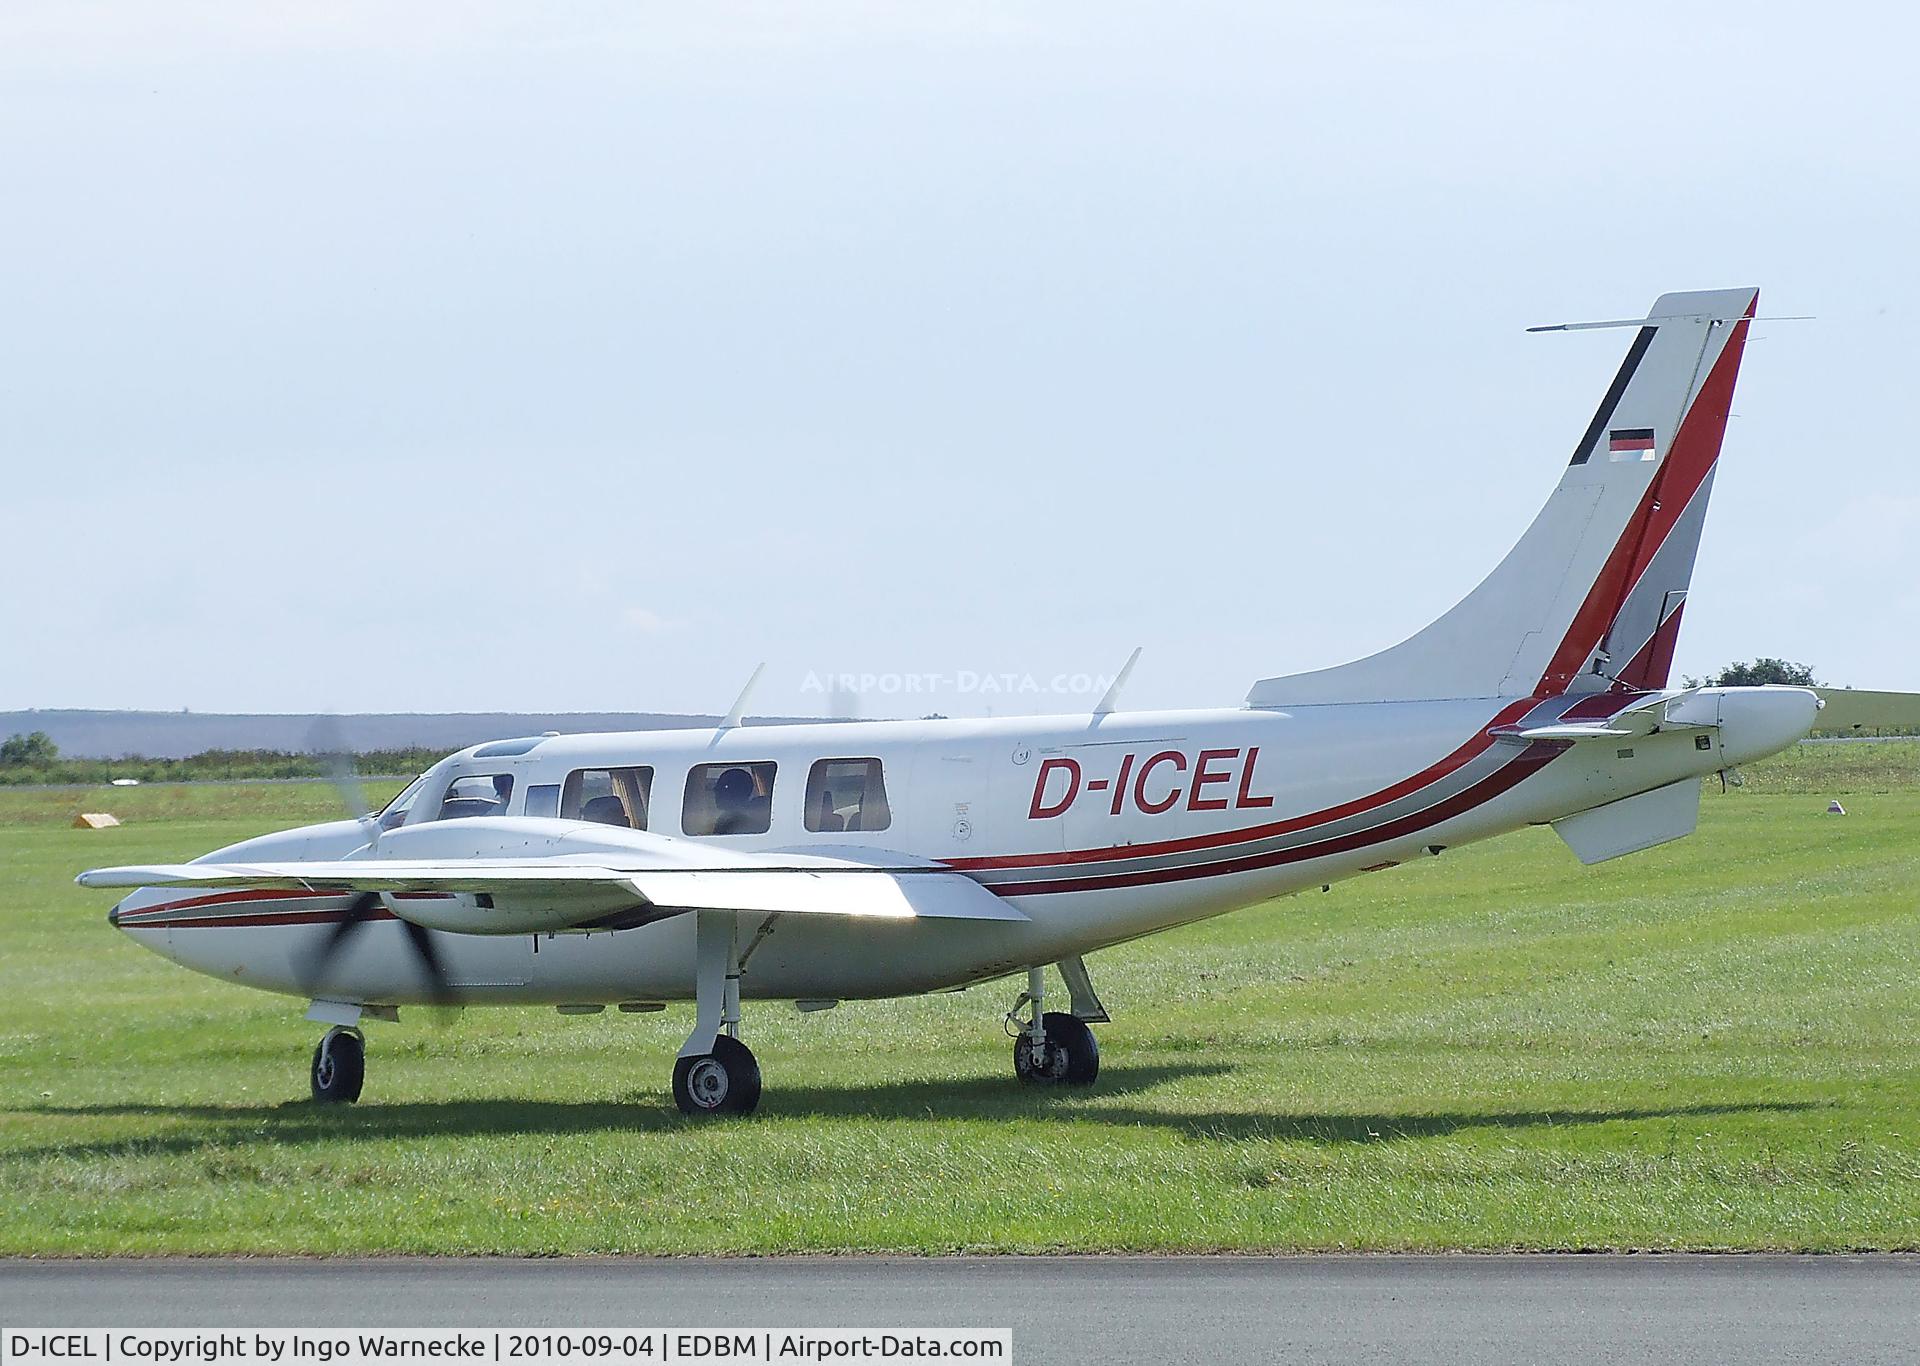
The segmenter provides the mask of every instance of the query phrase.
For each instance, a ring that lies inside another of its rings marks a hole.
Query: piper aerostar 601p
[[[82,886],[139,888],[111,911],[111,923],[164,956],[216,977],[312,1000],[309,1018],[334,1026],[314,1051],[311,1088],[319,1101],[353,1101],[364,1079],[363,1017],[392,1019],[405,1002],[645,1009],[692,998],[695,1020],[673,1073],[676,1102],[688,1113],[744,1113],[760,1098],[759,1068],[740,1037],[742,1000],[792,1000],[802,1008],[957,988],[1024,972],[1027,985],[1010,1013],[1017,1076],[1029,1082],[1091,1082],[1099,1062],[1089,1023],[1107,1019],[1082,959],[1102,947],[1545,822],[1586,862],[1608,859],[1690,834],[1704,777],[1785,748],[1810,730],[1820,701],[1810,689],[1666,687],[1756,290],[1665,294],[1644,319],[1545,507],[1508,556],[1457,606],[1404,642],[1353,664],[1256,682],[1241,709],[1120,713],[1109,696],[1091,715],[741,727],[736,713],[716,729],[515,739],[462,750],[420,776],[378,815],[253,838],[185,864],[84,872]],[[1067,1009],[1046,1010],[1045,966],[1065,979]]]

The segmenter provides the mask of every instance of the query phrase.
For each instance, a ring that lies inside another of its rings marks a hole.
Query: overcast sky
[[[1254,678],[1330,664],[1392,643],[1452,604],[1498,560],[1547,496],[1617,363],[1628,333],[1526,336],[1529,323],[1632,316],[1665,290],[1758,284],[1764,313],[1817,315],[1753,331],[1676,665],[1694,673],[1761,652],[1810,661],[1832,682],[1920,690],[1920,514],[1915,427],[1920,22],[1906,5],[958,4],[8,3],[0,12],[0,420],[6,585],[0,597],[0,706],[190,707],[196,710],[724,709],[757,661],[770,661],[755,711],[823,714],[830,674],[872,675],[865,715],[1085,709],[1091,681],[1144,644],[1130,705],[1234,705]]]

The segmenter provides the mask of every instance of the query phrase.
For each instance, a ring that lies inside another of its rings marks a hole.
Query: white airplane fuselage
[[[588,849],[607,827],[523,813],[576,771],[651,769],[650,833],[766,854],[881,849],[962,870],[1029,917],[1023,922],[774,916],[742,965],[741,996],[826,1001],[953,989],[1585,811],[1703,777],[1783,748],[1807,732],[1818,702],[1800,689],[1704,689],[1686,695],[1717,715],[1714,728],[1662,730],[1613,743],[1497,737],[1492,730],[1600,715],[1653,692],[963,720],[832,723],[553,737],[461,751],[423,776],[401,828],[419,849],[455,857],[489,853],[505,816],[541,839],[578,839]],[[396,919],[367,925],[317,984],[303,974],[353,898],[305,892],[198,892],[154,887],[131,894],[114,911],[119,928],[177,963],[251,987],[365,1003],[405,1003],[429,998]],[[465,1003],[622,1004],[690,999],[694,988],[694,917],[684,915],[626,929],[568,933],[437,935],[454,996]],[[682,794],[696,765],[774,765],[764,834],[682,835]],[[877,760],[889,801],[883,830],[809,831],[804,793],[813,764],[832,759]],[[368,842],[364,826],[347,820],[270,834],[205,856],[227,862],[347,857]],[[448,793],[503,774],[514,780],[506,810],[483,821],[434,819]],[[463,832],[485,826],[485,848]]]

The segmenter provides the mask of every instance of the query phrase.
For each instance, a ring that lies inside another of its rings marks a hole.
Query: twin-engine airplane
[[[696,1017],[673,1074],[675,1100],[687,1114],[751,1112],[761,1092],[758,1064],[740,1037],[742,998],[824,1009],[841,1001],[950,990],[1024,972],[1027,984],[1008,1016],[1021,1081],[1089,1083],[1099,1067],[1090,1023],[1107,1019],[1082,959],[1101,947],[1546,822],[1588,863],[1682,838],[1695,828],[1701,778],[1778,751],[1808,733],[1821,702],[1806,688],[1668,688],[1669,672],[1756,290],[1665,294],[1651,308],[1545,507],[1505,560],[1460,604],[1400,645],[1341,667],[1257,681],[1241,709],[1119,713],[1108,697],[1091,715],[741,727],[737,713],[716,729],[528,738],[479,745],[439,761],[377,815],[267,834],[177,865],[90,870],[82,886],[139,888],[111,910],[110,923],[162,955],[212,976],[312,1000],[309,1018],[334,1026],[316,1046],[310,1077],[317,1101],[356,1100],[365,1074],[361,1018],[395,1019],[400,1003],[554,1004],[564,1011],[650,1011],[691,997]],[[1046,1010],[1045,965],[1058,965],[1068,1009]]]

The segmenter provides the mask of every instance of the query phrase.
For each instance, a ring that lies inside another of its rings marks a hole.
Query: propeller
[[[348,817],[358,822],[366,835],[369,855],[376,850],[382,829],[365,798],[352,755],[336,718],[330,715],[317,717],[307,736],[310,750],[325,763],[329,778]],[[301,980],[311,988],[324,985],[333,966],[367,925],[392,916],[381,894],[368,891],[355,898],[324,940],[311,950],[300,970]],[[402,918],[397,919],[428,988],[429,1002],[442,1008],[456,1005],[456,997],[432,930]]]
[[[326,937],[310,953],[301,970],[301,979],[312,987],[324,984],[332,967],[367,925],[391,917],[380,894],[368,891],[356,897]],[[456,1005],[457,999],[432,930],[404,919],[398,919],[399,924],[428,986],[429,1003],[442,1007]]]
[[[330,715],[317,716],[307,735],[309,749],[323,764],[347,817],[358,822],[367,833],[369,846],[376,845],[381,831],[379,824],[366,798],[358,776],[353,754],[346,742],[337,718]]]

